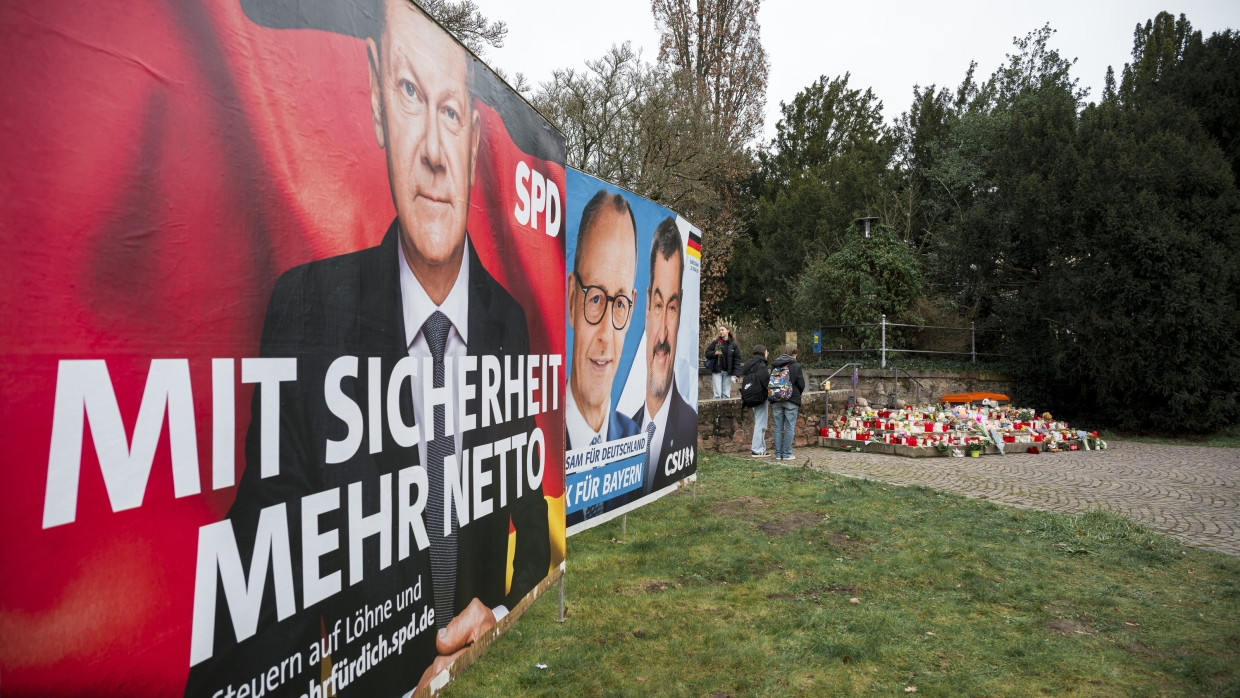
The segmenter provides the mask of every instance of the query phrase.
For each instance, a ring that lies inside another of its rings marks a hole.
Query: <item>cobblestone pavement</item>
[[[1108,451],[1086,451],[1034,455],[1023,453],[975,458],[914,458],[803,447],[795,450],[796,461],[787,465],[804,466],[808,460],[813,469],[902,485],[919,485],[1017,506],[1075,514],[1099,508],[1115,512],[1195,546],[1240,556],[1240,448],[1214,448],[1111,441]]]

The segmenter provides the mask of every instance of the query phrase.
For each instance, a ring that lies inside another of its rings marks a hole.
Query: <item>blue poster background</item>
[[[569,168],[566,174],[567,195],[565,208],[566,250],[566,276],[572,273],[583,209],[589,200],[600,190],[622,196],[632,210],[637,236],[637,260],[634,287],[637,291],[632,318],[625,337],[611,391],[612,408],[625,416],[640,413],[645,398],[646,372],[644,329],[650,273],[650,246],[656,227],[669,217],[675,218],[681,237],[680,243],[684,261],[680,325],[678,330],[674,373],[676,389],[686,402],[696,410],[698,391],[698,334],[700,271],[700,259],[689,252],[690,236],[700,247],[700,232],[673,211],[617,186]],[[569,535],[624,513],[617,508],[606,513],[594,512],[582,522],[569,518]],[[565,315],[567,356],[565,376],[571,376],[574,364],[573,346],[574,336],[566,306]],[[571,498],[566,510],[571,514],[590,504],[597,504],[606,497]],[[580,492],[593,490],[580,484],[586,472],[567,475],[566,488],[578,487]],[[644,459],[641,455],[608,464],[605,468],[613,472]],[[627,511],[667,493],[670,489],[651,494],[622,508]],[[631,490],[636,486],[627,486],[620,493]]]

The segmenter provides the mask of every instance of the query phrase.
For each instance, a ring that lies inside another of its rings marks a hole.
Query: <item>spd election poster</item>
[[[569,352],[566,398],[566,512],[570,536],[658,498],[697,476],[697,369],[701,231],[675,213],[646,199],[570,168],[568,172],[566,316]]]
[[[0,421],[6,446],[0,591],[0,674],[5,695],[393,696],[442,685],[480,653],[564,569],[564,230],[567,194],[563,136],[445,31],[407,0],[179,0],[74,4],[16,0],[0,8],[5,106],[0,114],[2,343]]]

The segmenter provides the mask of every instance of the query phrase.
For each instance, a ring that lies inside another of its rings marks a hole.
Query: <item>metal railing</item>
[[[855,362],[851,362],[843,365],[834,371],[831,375],[824,379],[824,383],[828,383],[837,375],[848,367],[854,367],[853,375],[850,378],[853,389],[853,400],[855,404],[858,395],[859,375],[859,371],[863,364]]]
[[[977,335],[979,331],[971,321],[969,327],[957,327],[896,323],[888,322],[884,313],[878,323],[867,323],[848,325],[824,325],[819,327],[819,332],[825,337],[825,330],[852,330],[864,328],[879,328],[879,347],[865,347],[830,349],[820,345],[818,353],[878,353],[881,357],[880,364],[883,369],[887,367],[888,353],[969,356],[972,363],[977,363],[979,357],[1004,357],[1008,355],[991,352],[978,352],[977,347]],[[896,347],[888,345],[888,327],[893,328],[910,328],[920,330],[940,330],[956,332],[969,332],[969,351],[950,351]],[[984,332],[995,330],[980,330]]]
[[[903,372],[906,378],[916,384],[914,404],[920,405],[922,402],[921,397],[923,388],[928,395],[929,391],[921,382],[909,373],[906,369],[899,367],[893,367],[892,374],[893,391],[889,395],[888,401],[893,407],[898,397],[899,385],[899,373]]]

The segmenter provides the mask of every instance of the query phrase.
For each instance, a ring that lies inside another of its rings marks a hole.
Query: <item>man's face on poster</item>
[[[648,291],[646,319],[647,399],[660,406],[669,391],[672,381],[681,306],[681,290],[679,286],[681,274],[681,262],[679,254],[672,254],[669,259],[657,254]]]
[[[385,151],[391,191],[406,254],[412,254],[420,264],[436,266],[458,261],[463,247],[480,130],[468,88],[467,57],[464,49],[413,5],[402,0],[385,0],[386,22],[378,40],[367,39],[370,68],[371,103],[376,139]]]
[[[570,377],[570,386],[578,406],[589,422],[590,412],[603,409],[607,405],[633,309],[636,256],[635,232],[630,214],[605,203],[590,222],[590,229],[578,232],[582,247],[579,265],[570,276],[568,292],[570,324],[573,330],[573,366]]]

